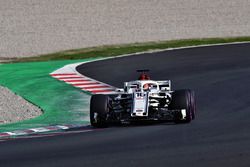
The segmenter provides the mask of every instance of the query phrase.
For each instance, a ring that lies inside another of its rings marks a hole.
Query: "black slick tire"
[[[183,89],[185,90],[178,90],[173,92],[172,95],[172,99],[170,105],[170,109],[173,110],[178,110],[185,109],[186,111],[186,118],[184,119],[182,119],[182,114],[179,112],[176,113],[174,117],[174,122],[177,123],[189,123],[194,118],[195,106],[191,104],[195,104],[194,94],[193,96],[191,90],[187,90]]]
[[[90,122],[93,127],[100,128],[104,128],[108,126],[107,118],[107,114],[109,110],[108,106],[109,100],[108,96],[106,95],[98,94],[96,95],[92,95],[90,102]]]

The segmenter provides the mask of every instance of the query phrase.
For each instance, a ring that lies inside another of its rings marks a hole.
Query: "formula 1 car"
[[[124,89],[117,89],[116,93],[110,94],[98,94],[92,95],[90,103],[90,122],[93,127],[103,128],[107,126],[112,123],[118,123],[127,124],[132,122],[145,121],[172,121],[176,123],[188,123],[195,118],[196,106],[194,91],[187,89],[172,91],[171,88],[171,80],[157,81],[151,80],[147,74],[148,70],[138,70],[141,74],[138,80],[127,82],[124,83]]]

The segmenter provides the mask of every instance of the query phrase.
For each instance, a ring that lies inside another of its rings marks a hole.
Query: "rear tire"
[[[196,110],[196,102],[195,95],[194,91],[190,90],[189,89],[190,93],[190,106],[191,108],[192,120],[196,119],[195,118]]]
[[[178,110],[185,109],[186,111],[186,115],[185,119],[182,119],[182,115],[181,112],[177,112],[174,117],[175,124],[176,123],[187,123],[191,122],[192,119],[194,119],[195,109],[195,102],[194,95],[193,91],[189,90],[178,90],[172,93],[172,99],[170,105],[170,109],[173,110]]]
[[[96,94],[98,95],[94,95],[91,97],[90,106],[90,122],[93,127],[102,128],[104,128],[108,126],[107,118],[107,114],[109,111],[109,109],[108,104],[109,100],[108,96],[100,94]]]

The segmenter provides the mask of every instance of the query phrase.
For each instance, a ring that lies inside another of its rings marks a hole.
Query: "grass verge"
[[[132,44],[114,45],[110,45],[97,47],[93,47],[80,49],[76,49],[63,51],[34,57],[23,58],[9,59],[8,61],[13,62],[11,63],[18,62],[24,62],[39,61],[62,60],[72,60],[89,58],[104,57],[119,56],[117,55],[129,54],[139,52],[149,51],[159,49],[176,48],[178,47],[193,46],[209,44],[230,43],[235,42],[243,42],[250,41],[250,37],[235,37],[233,38],[215,38],[193,39],[180,40],[164,41],[155,42],[137,43]]]
[[[55,70],[67,64],[78,62],[83,62],[88,60],[84,60],[71,60],[43,62],[22,63],[4,64],[0,65],[0,84],[8,88],[14,92],[42,109],[44,113],[40,116],[36,118],[16,123],[10,124],[0,125],[0,132],[12,131],[37,127],[41,127],[53,125],[64,124],[89,124],[88,112],[89,100],[89,95],[78,89],[55,79],[48,74]]]

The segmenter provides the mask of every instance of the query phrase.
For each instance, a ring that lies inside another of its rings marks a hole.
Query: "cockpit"
[[[146,91],[153,90],[153,89],[157,90],[157,85],[154,83],[145,83],[143,86],[143,90]]]

